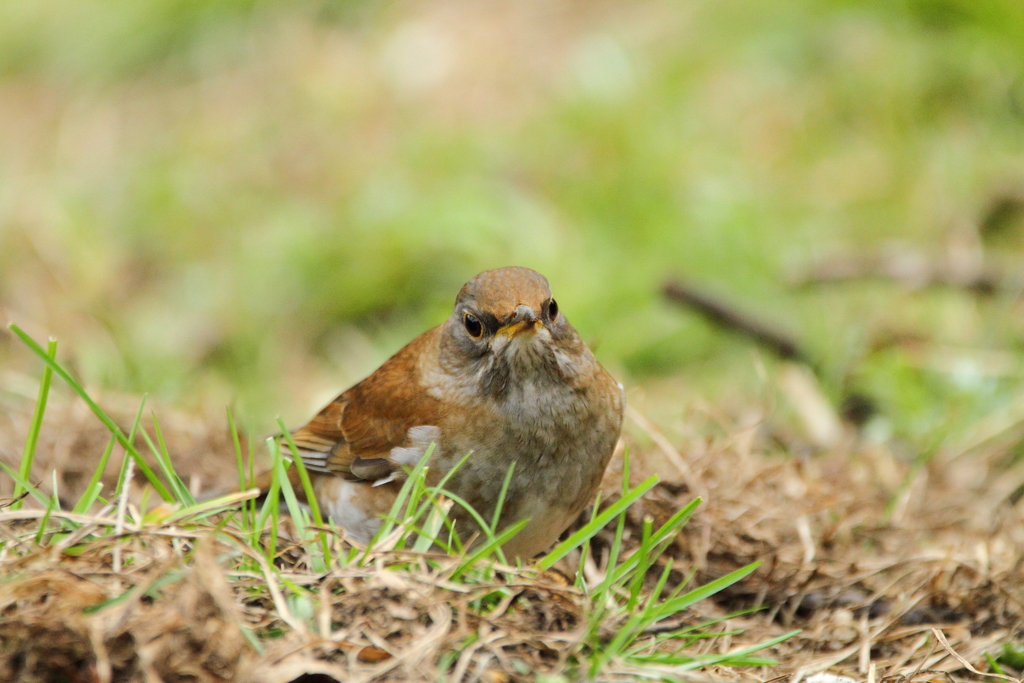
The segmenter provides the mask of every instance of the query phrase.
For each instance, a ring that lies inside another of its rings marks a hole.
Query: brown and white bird
[[[526,518],[529,524],[503,548],[508,555],[528,559],[551,545],[593,498],[620,433],[624,404],[623,388],[597,361],[553,300],[547,280],[537,272],[520,266],[482,272],[459,291],[453,313],[445,322],[414,339],[369,376],[334,399],[293,436],[322,511],[356,540],[366,542],[378,529],[396,497],[407,469],[418,462],[430,444],[436,444],[428,463],[428,483],[434,484],[467,454],[468,458],[444,486],[468,502],[488,521],[492,518],[510,463],[516,463],[499,521],[499,529]],[[451,513],[464,540],[478,530],[456,504]]]

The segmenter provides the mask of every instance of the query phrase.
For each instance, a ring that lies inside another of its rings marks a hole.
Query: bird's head
[[[453,313],[446,323],[443,357],[446,362],[469,369],[477,374],[482,386],[490,393],[503,393],[514,383],[564,381],[572,374],[574,361],[582,346],[577,334],[558,307],[546,278],[533,270],[522,267],[508,267],[482,272],[465,284],[457,297]]]

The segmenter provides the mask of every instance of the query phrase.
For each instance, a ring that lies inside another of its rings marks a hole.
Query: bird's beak
[[[534,311],[526,305],[521,304],[517,306],[515,313],[510,320],[497,331],[497,335],[506,335],[510,337],[514,337],[524,333],[532,333],[536,332],[538,321]]]

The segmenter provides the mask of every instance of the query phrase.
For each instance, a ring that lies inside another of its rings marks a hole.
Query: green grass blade
[[[86,514],[93,504],[98,500],[103,488],[103,484],[100,480],[90,484],[76,504],[73,510],[76,514]]]
[[[276,491],[277,493],[273,500],[273,504],[270,508],[270,516],[271,522],[269,532],[269,543],[266,549],[266,557],[269,564],[274,565],[276,554],[279,530],[280,500],[281,486],[280,479],[275,470],[275,474],[274,478],[278,483]]]
[[[277,421],[287,442],[293,457],[293,462],[297,470],[311,513],[314,524],[318,527],[324,527],[324,523],[317,498],[314,492],[311,480],[291,434],[285,425],[281,417],[277,417]],[[319,535],[325,562],[328,569],[331,565],[331,558],[329,542],[326,533],[321,531]]]
[[[16,325],[12,323],[9,327],[36,355],[82,399],[94,414],[108,429],[131,456],[136,460],[137,466],[165,502],[174,502],[174,497],[149,466],[117,425],[89,395],[73,377],[41,348],[39,344],[29,336]]]
[[[39,524],[39,527],[35,536],[35,541],[36,545],[41,545],[43,537],[47,529],[50,517],[57,505],[55,504],[56,496],[51,497],[46,509],[45,513]]]
[[[252,429],[247,430],[247,449],[248,483],[245,488],[249,488],[255,485],[255,440],[253,437]],[[257,502],[253,500],[251,506],[250,524],[251,526],[255,523]]]
[[[461,458],[442,478],[438,483],[435,488],[439,489],[443,489],[452,476],[459,470],[472,455],[472,451],[470,451]]]
[[[184,569],[174,569],[148,583],[138,584],[119,595],[94,605],[86,606],[81,612],[85,614],[96,614],[104,610],[125,602],[141,594],[151,597],[156,597],[159,591],[163,588],[182,579],[188,572]]]
[[[17,486],[19,486],[22,492],[26,491],[44,507],[50,505],[50,498],[44,494],[36,487],[11,468],[5,463],[0,460],[0,467],[10,476]]]
[[[659,579],[658,584],[650,595],[646,608],[637,614],[627,601],[626,612],[632,615],[619,629],[615,636],[603,650],[602,656],[605,658],[618,655],[632,645],[638,635],[644,631],[652,622],[650,614],[651,608],[658,600],[672,568],[672,562],[671,557]]]
[[[611,587],[617,583],[615,573],[610,569],[619,566],[619,560],[622,549],[622,540],[624,535],[626,516],[626,508],[623,508],[617,517],[615,532],[610,550],[608,562],[608,570],[604,579],[594,592],[594,597],[595,601],[604,602],[604,595]]]
[[[586,579],[584,571],[585,565],[590,552],[591,538],[586,538],[580,548],[580,557],[576,572],[575,585],[581,591],[586,592]],[[596,495],[591,512],[590,523],[594,523],[596,517],[599,512],[602,495],[600,489]]]
[[[666,584],[674,565],[674,559],[669,557],[655,587],[651,592],[646,602],[643,612],[645,620],[650,620],[650,616],[656,606],[660,600]]]
[[[82,496],[73,508],[73,512],[79,514],[83,514],[91,507],[98,497],[102,487],[101,478],[105,470],[114,447],[116,441],[112,436],[101,457],[100,461],[96,467]]]
[[[508,470],[504,479],[498,500],[496,504],[491,525],[492,529],[497,529],[501,513],[515,467],[515,460],[509,464]]]
[[[436,538],[438,533],[445,525],[447,513],[440,501],[435,500],[431,508],[426,521],[421,529],[417,530],[418,537],[413,547],[414,552],[424,553],[429,551],[432,545],[437,542]]]
[[[251,490],[233,493],[200,503],[174,512],[163,521],[168,524],[183,520],[198,521],[213,514],[219,513],[259,496],[259,492],[256,488]]]
[[[680,596],[664,602],[658,610],[658,615],[655,620],[672,615],[708,597],[741,580],[753,572],[761,565],[761,561],[757,561],[690,591]]]
[[[130,454],[126,451],[122,462],[114,494],[114,498],[119,497],[123,489],[129,460],[133,459]],[[128,440],[134,444],[146,402],[147,396],[143,395],[129,434]]]
[[[239,491],[245,491],[250,488],[246,480],[245,469],[240,441],[236,425],[234,421],[230,406],[226,406],[226,413],[235,453],[238,472],[238,483]],[[250,506],[248,500],[242,502],[240,521],[240,526],[243,532],[247,532],[248,512]]]
[[[361,562],[365,562],[376,543],[391,533],[407,500],[415,485],[416,480],[423,477],[428,462],[435,448],[435,444],[431,443],[402,486],[381,527],[368,544]]]
[[[400,521],[401,532],[395,542],[393,549],[398,550],[404,549],[407,541],[414,532],[418,522],[433,506],[437,500],[429,495],[429,491],[426,485],[426,477],[428,470],[424,469],[420,474],[412,480],[413,485],[409,497],[409,501],[405,509],[404,519]]]
[[[472,454],[472,451],[463,456],[442,478],[437,485],[430,487],[425,487],[425,474],[422,488],[418,482],[412,493],[411,500],[415,501],[418,494],[423,498],[418,505],[409,505],[415,510],[409,517],[413,520],[420,519],[425,513],[429,515],[439,503],[439,496],[443,496],[465,509],[479,524],[489,539],[494,539],[493,531],[483,522],[482,517],[468,503],[458,496],[446,490],[445,485],[455,473],[459,470]],[[461,553],[464,549],[464,545],[454,527],[454,522],[447,513],[439,518],[449,532],[449,542],[445,543],[435,537],[435,541],[446,548],[448,552]]]
[[[299,502],[287,473],[285,461],[280,449],[280,442],[275,438],[271,437],[267,441],[272,453],[276,475],[290,515],[296,527],[300,543],[305,544],[313,538],[313,534],[308,527],[308,516]],[[311,555],[312,569],[317,572],[327,571],[326,558]],[[321,540],[326,549],[326,536],[320,531]]]
[[[276,504],[279,499],[280,484],[274,470],[270,488],[267,492],[262,506],[253,528],[253,535],[254,533],[253,544],[255,545],[265,525],[267,519],[270,514],[270,502],[273,498]]]
[[[283,457],[277,439],[271,437],[267,439],[268,449],[270,449],[273,461],[273,467],[280,485],[281,492],[285,500],[286,506],[292,518],[297,530],[300,542],[305,542],[307,538],[306,526],[300,505],[288,478]]]
[[[529,520],[522,520],[512,525],[475,551],[451,573],[450,580],[456,580],[466,571],[483,558],[493,553],[517,534],[529,523]]]
[[[46,408],[53,372],[49,365],[45,365],[43,370],[32,420],[23,451],[19,471],[21,478],[26,481],[30,478],[36,448]],[[23,501],[18,499],[24,491],[16,481],[12,497],[14,501],[11,506],[12,510],[20,509]],[[55,362],[57,346],[56,339],[51,337],[48,342],[46,356],[51,362]]]
[[[651,540],[652,554],[656,556],[661,554],[667,546],[686,523],[702,502],[701,498],[696,498],[678,511],[653,535]],[[641,557],[634,553],[612,571],[612,584],[621,581],[628,573],[632,572]]]
[[[153,454],[166,479],[171,485],[172,490],[176,497],[178,502],[184,506],[194,505],[196,501],[175,470],[165,443],[159,423],[155,412],[151,412],[154,429],[157,439],[158,448],[143,429],[142,435]]]
[[[469,514],[490,542],[496,538],[495,532],[483,518],[466,500],[454,493],[435,487],[431,487],[430,491],[435,494],[443,495],[447,497],[457,504]]]
[[[271,542],[268,552],[267,560],[272,563],[275,552],[276,542],[278,509],[280,502],[280,480],[276,469],[274,469],[270,489],[267,494],[260,512],[252,531],[252,547],[258,547],[268,516],[272,521],[270,530]]]
[[[643,521],[640,547],[635,553],[638,557],[638,563],[633,575],[632,584],[630,588],[630,596],[626,606],[626,611],[633,611],[639,602],[641,590],[643,586],[646,573],[655,556],[652,552],[652,535],[653,519],[647,515]]]
[[[165,475],[174,487],[179,493],[179,502],[185,505],[194,505],[196,501],[190,490],[185,484],[174,468],[173,462],[166,445],[156,413],[153,411],[151,413],[158,444],[162,458],[162,462],[166,468]]]
[[[587,539],[591,538],[603,528],[613,519],[655,486],[659,480],[657,475],[652,475],[636,487],[630,490],[621,498],[564,541],[560,543],[546,556],[537,561],[536,565],[538,569],[544,570],[548,569]]]
[[[673,568],[673,559],[669,558],[654,589],[650,593],[643,609],[639,614],[634,614],[620,630],[616,637],[606,649],[617,655],[622,651],[628,649],[636,640],[640,634],[656,621],[655,613],[660,603],[661,595]]]
[[[442,547],[450,554],[461,554],[465,548],[454,525],[454,521],[450,515],[450,508],[443,514],[433,514],[442,505],[442,501],[446,498],[453,504],[464,506],[468,505],[457,496],[437,487],[425,487],[422,492],[422,501],[415,511],[406,521],[407,527],[410,523],[409,520],[419,520],[425,513],[427,517],[424,528],[430,523],[431,519],[436,519],[448,532],[448,541],[442,541],[434,532],[432,540]],[[422,535],[424,529],[414,528],[415,533]],[[421,541],[417,539],[417,545],[421,545]],[[440,532],[440,527],[436,530]]]
[[[802,632],[799,630],[793,630],[771,639],[731,652],[720,655],[703,656],[696,658],[691,662],[678,667],[680,671],[687,671],[711,665],[730,662],[734,659],[738,659],[743,658],[752,653],[771,647],[797,635]]]
[[[623,508],[617,517],[615,532],[608,557],[606,574],[604,579],[595,589],[593,595],[594,601],[599,604],[605,604],[605,595],[616,583],[616,579],[612,570],[620,564],[619,560],[622,549],[622,542],[625,530],[626,514],[626,508]],[[621,496],[625,497],[629,491],[630,469],[630,454],[627,448],[623,455],[621,491]]]

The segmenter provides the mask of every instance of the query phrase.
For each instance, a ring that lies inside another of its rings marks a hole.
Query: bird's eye
[[[550,319],[554,320],[557,316],[559,311],[557,302],[553,299],[550,299],[548,306],[548,312]]]
[[[464,317],[464,324],[467,332],[473,339],[479,339],[483,332],[483,326],[479,319],[474,315],[467,313]]]

